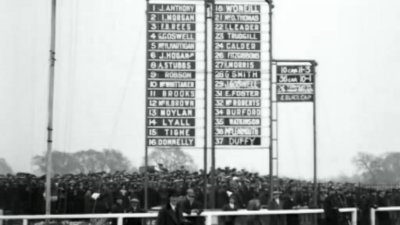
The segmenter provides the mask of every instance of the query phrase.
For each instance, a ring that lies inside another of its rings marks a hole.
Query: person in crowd
[[[190,189],[187,189],[185,198],[180,202],[179,203],[180,208],[181,208],[183,213],[189,216],[187,219],[191,222],[192,225],[199,225],[204,224],[204,218],[199,216],[202,212],[203,208],[202,204],[198,201],[197,202],[195,192],[192,188],[188,188]]]
[[[251,189],[251,184],[249,179],[245,176],[239,183],[238,188],[238,193],[241,197],[241,208],[246,208],[249,201],[252,199],[253,195],[252,196],[253,191],[257,191]],[[246,172],[245,174],[247,174]]]
[[[142,213],[146,211],[144,209],[140,207],[140,202],[138,198],[134,197],[130,199],[130,205],[128,209],[128,212],[131,213]]]
[[[229,202],[222,207],[222,210],[225,211],[235,211],[239,209],[239,208],[236,202],[236,196],[232,194],[229,197]],[[234,225],[235,223],[236,217],[234,216],[223,216],[222,218],[221,216],[222,223],[225,225]]]
[[[324,209],[326,225],[339,225],[340,217],[339,209],[340,205],[340,203],[338,197],[338,196],[334,187],[330,187],[328,190],[328,195],[325,200],[324,203]]]
[[[127,213],[145,213],[146,211],[142,208],[140,207],[140,203],[138,198],[134,197],[130,199],[130,205],[127,211],[129,212]],[[128,218],[127,220],[126,218],[126,223],[123,224],[125,225],[142,225],[142,219],[140,218]]]
[[[168,182],[165,178],[161,180],[158,190],[159,196],[159,201],[160,205],[165,205],[168,201]]]
[[[370,223],[370,209],[372,206],[370,203],[370,201],[368,193],[366,190],[360,190],[358,202],[359,212],[359,224],[365,225],[369,225]]]
[[[259,194],[256,192],[254,192],[252,197],[249,201],[247,205],[247,210],[253,211],[256,210],[260,210],[261,208],[261,203],[259,197],[258,199]],[[247,216],[247,225],[262,225],[261,217],[257,215],[253,215],[251,216]],[[264,219],[266,219],[265,217]]]
[[[400,206],[400,191],[397,189],[393,189],[391,205]],[[396,225],[400,225],[400,212],[396,211],[394,211],[393,213],[392,211],[393,217],[393,224]]]
[[[111,213],[126,213],[127,211],[126,207],[124,206],[124,202],[123,197],[124,196],[120,195],[115,198],[115,201],[111,208]]]
[[[270,202],[269,195],[268,183],[264,182],[262,182],[261,187],[260,194],[259,192],[259,197],[262,209],[263,208],[268,208],[269,200]]]
[[[115,198],[115,201],[111,208],[111,213],[126,213],[127,210],[126,209],[124,206],[124,204],[123,200],[122,195],[120,195]],[[110,220],[112,225],[117,225],[117,220],[118,219],[114,218]]]
[[[283,209],[283,201],[281,198],[281,191],[274,191],[273,194],[271,201],[269,202],[268,209],[273,210],[279,210]],[[285,222],[285,217],[282,215],[274,215],[270,217],[271,224],[279,225],[283,225]]]
[[[206,184],[206,192],[204,193],[205,197],[207,200],[207,207],[205,208],[210,208],[214,207],[212,205],[212,194],[214,189],[213,189],[211,184]]]
[[[222,207],[222,210],[225,211],[235,211],[239,209],[239,208],[236,202],[236,196],[232,194],[229,197],[229,202]]]
[[[148,207],[151,208],[159,205],[160,201],[159,193],[155,188],[155,186],[153,182],[149,182],[148,190]],[[144,208],[144,207],[145,201],[144,203],[145,197],[144,199],[145,193],[145,189],[143,185],[141,185],[137,187],[136,192],[141,204],[141,207]],[[139,182],[142,183],[142,182],[143,181]]]
[[[45,212],[45,200],[43,194],[45,192],[44,181],[38,180],[34,181],[35,185],[32,189],[32,203],[31,201],[32,214],[44,214]]]
[[[85,191],[83,183],[79,182],[77,185],[73,179],[69,184],[66,194],[67,204],[66,213],[69,214],[76,214],[83,213],[84,209],[84,199]]]
[[[294,188],[291,188],[289,192],[285,198],[283,200],[283,204],[282,208],[287,210],[298,209],[301,207],[296,197],[294,190]],[[286,216],[286,225],[299,225],[300,223],[300,219],[298,214],[289,214],[287,215]]]
[[[321,185],[320,184],[318,189],[317,204],[316,208],[323,208],[323,206],[324,202],[328,195],[327,193],[327,189]],[[325,225],[325,217],[324,213],[317,215],[317,224]]]
[[[378,222],[379,225],[391,225],[390,216],[389,217],[389,212],[385,211],[378,211],[376,214],[376,218]],[[381,190],[379,193],[375,207],[376,208],[383,207],[387,207],[388,205],[388,199],[386,199],[385,192],[386,191]]]
[[[259,194],[256,192],[254,192],[252,197],[249,201],[247,205],[247,210],[260,210],[261,208],[261,202],[259,198],[258,197]]]
[[[228,189],[228,186],[225,179],[224,179],[220,181],[218,186],[216,188],[216,208],[221,208],[229,202],[229,197],[227,193]]]
[[[156,225],[181,225],[187,223],[189,223],[183,218],[183,213],[178,204],[178,202],[180,198],[180,196],[178,192],[174,190],[171,190],[168,196],[168,201],[162,208],[158,213]]]
[[[236,204],[238,208],[246,208],[247,202],[244,202],[244,198],[243,191],[241,191],[241,188],[239,180],[238,182],[239,178],[237,177],[233,177],[231,180],[228,191],[230,191],[226,193],[232,193],[235,197]]]

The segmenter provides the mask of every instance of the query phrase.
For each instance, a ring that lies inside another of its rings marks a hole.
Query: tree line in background
[[[97,172],[103,171],[112,173],[116,171],[129,170],[131,169],[131,164],[129,160],[119,151],[112,149],[105,149],[102,151],[98,151],[92,149],[71,153],[56,151],[52,151],[52,169],[55,174],[71,174]],[[32,162],[36,172],[39,173],[46,173],[46,155],[44,154],[42,155],[37,155],[33,157]]]
[[[357,168],[359,172],[360,176],[360,182],[370,184],[400,184],[400,152],[391,152],[376,156],[372,154],[360,152],[353,158],[353,162]]]
[[[57,151],[52,151],[52,169],[54,174],[70,174],[104,172],[113,173],[117,171],[128,171],[132,172],[138,170],[138,168],[131,165],[131,163],[129,159],[119,151],[114,149],[105,149],[101,151],[90,149],[72,153]],[[173,149],[157,149],[151,152],[148,157],[148,165],[157,165],[157,168],[161,168],[165,170],[172,171],[182,169],[182,167],[189,171],[193,171],[197,169],[193,158],[177,147]],[[37,155],[32,158],[32,163],[35,173],[40,174],[46,174],[46,152],[41,155]],[[0,158],[0,174],[12,174],[13,171],[4,158]],[[143,159],[142,165],[145,164]]]
[[[10,173],[11,174],[13,172],[11,167],[10,166],[6,161],[4,158],[0,158],[0,174],[6,174]]]
[[[137,168],[132,166],[130,160],[118,150],[112,149],[105,149],[101,151],[90,149],[71,153],[56,151],[52,151],[52,158],[53,172],[56,174],[70,174],[96,172],[108,172],[112,173],[118,171],[137,171]],[[360,152],[351,160],[358,170],[357,174],[350,176],[346,174],[335,178],[335,180],[342,182],[359,182],[367,184],[400,184],[400,152],[391,152],[380,155],[376,155]],[[182,167],[190,171],[198,170],[192,157],[188,154],[178,148],[168,149],[157,149],[149,153],[149,158],[148,165],[156,165],[160,168],[171,171],[182,169]],[[42,155],[37,155],[33,157],[32,162],[36,173],[43,174],[46,172],[46,156],[45,153]],[[5,159],[0,158],[0,174],[13,173],[12,169]],[[144,159],[142,164],[144,166]]]

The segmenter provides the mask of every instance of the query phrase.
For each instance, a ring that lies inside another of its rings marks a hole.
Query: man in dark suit
[[[380,211],[382,212],[377,212],[376,217],[379,222],[377,223],[380,225],[390,225],[391,223],[389,212],[385,211]],[[387,207],[388,205],[388,201],[385,195],[385,191],[380,191],[377,200],[377,204],[376,208],[381,207]]]
[[[123,204],[123,199],[121,195],[117,196],[116,197],[115,202],[112,206],[111,209],[111,213],[126,213],[126,209]],[[117,219],[114,218],[110,220],[112,225],[117,225]]]
[[[254,195],[252,197],[249,201],[247,205],[247,210],[251,211],[252,210],[260,210],[261,206],[260,200],[258,197],[259,194],[256,192],[251,193]],[[265,220],[265,218],[263,218],[257,215],[252,215],[250,216],[246,216],[247,222],[246,224],[249,225],[262,225],[262,220]]]
[[[283,205],[283,209],[291,210],[294,209],[298,209],[300,208],[300,204],[297,200],[293,191],[290,191],[286,197],[284,198]],[[289,225],[299,225],[300,223],[300,219],[298,214],[290,214],[286,215],[286,224]]]
[[[334,187],[330,187],[328,190],[328,195],[325,200],[324,203],[324,211],[325,215],[326,225],[338,225],[340,220],[340,215],[339,210],[340,206],[340,202],[338,198],[338,196]]]
[[[188,215],[190,217],[187,217],[188,221],[190,221],[192,225],[199,225],[204,224],[204,218],[199,216],[203,210],[203,206],[200,202],[196,200],[196,196],[194,190],[190,188],[188,190],[187,188],[185,199],[180,202],[178,204],[183,212],[184,213]]]
[[[223,211],[235,211],[239,209],[237,204],[236,201],[236,195],[235,197],[232,193],[229,197],[229,203],[224,205],[222,208]],[[236,216],[223,216],[222,215],[221,220],[224,225],[233,225],[235,224]]]
[[[278,191],[274,191],[273,193],[273,197],[269,203],[269,205],[268,209],[273,210],[281,210],[283,207],[283,202],[280,196],[282,192]],[[280,225],[284,224],[285,217],[282,215],[274,215],[270,217],[271,224],[276,225]]]
[[[187,223],[187,219],[186,221],[183,217],[182,209],[181,211],[179,204],[178,206],[179,196],[179,194],[175,191],[171,191],[168,196],[168,200],[165,206],[159,211],[157,219],[157,225],[181,225]]]

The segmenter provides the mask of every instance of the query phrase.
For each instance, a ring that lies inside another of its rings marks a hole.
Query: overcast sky
[[[356,172],[350,160],[360,151],[380,154],[389,151],[399,151],[400,140],[397,136],[400,128],[400,109],[398,101],[400,79],[398,70],[400,57],[400,2],[395,0],[378,1],[366,0],[276,0],[273,19],[273,54],[275,59],[313,59],[317,61],[317,121],[318,173],[321,178]],[[113,148],[121,150],[136,166],[140,166],[144,153],[145,107],[145,0],[58,0],[57,14],[56,85],[54,124],[54,150],[73,152],[79,150]],[[46,150],[47,98],[48,82],[48,57],[50,34],[50,0],[0,0],[0,157],[4,157],[16,172],[32,170],[31,157]],[[308,103],[279,104],[279,175],[312,178],[312,104]],[[217,153],[217,166],[235,166],[266,174],[268,170],[268,152],[264,150],[224,150]],[[199,167],[203,164],[201,150],[188,151],[194,156]]]

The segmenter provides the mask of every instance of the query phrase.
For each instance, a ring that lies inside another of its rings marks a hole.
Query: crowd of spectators
[[[132,202],[137,202],[140,208],[144,208],[144,173],[135,172],[131,173],[123,172],[107,173],[101,172],[99,173],[55,175],[52,180],[51,213],[56,214],[128,212]],[[274,196],[278,195],[284,204],[278,207],[287,209],[341,207],[356,207],[360,209],[359,219],[367,221],[369,217],[369,211],[370,207],[389,206],[400,206],[400,190],[395,188],[385,189],[366,188],[357,184],[327,182],[318,184],[317,204],[315,205],[313,199],[313,186],[312,182],[280,178],[274,178]],[[229,203],[231,197],[239,209],[252,208],[248,204],[256,199],[259,203],[259,208],[271,208],[269,177],[246,171],[229,168],[216,169],[215,208],[222,209]],[[13,175],[4,175],[0,177],[0,207],[4,214],[43,214],[45,210],[45,176],[38,177],[31,174],[20,173]],[[212,186],[204,183],[204,176],[202,171],[192,172],[183,169],[175,171],[153,171],[148,174],[148,209],[159,206],[168,202],[168,194],[172,189],[184,198],[188,189],[192,189],[194,198],[199,202],[203,203],[206,196],[208,205],[202,208],[210,209]]]

